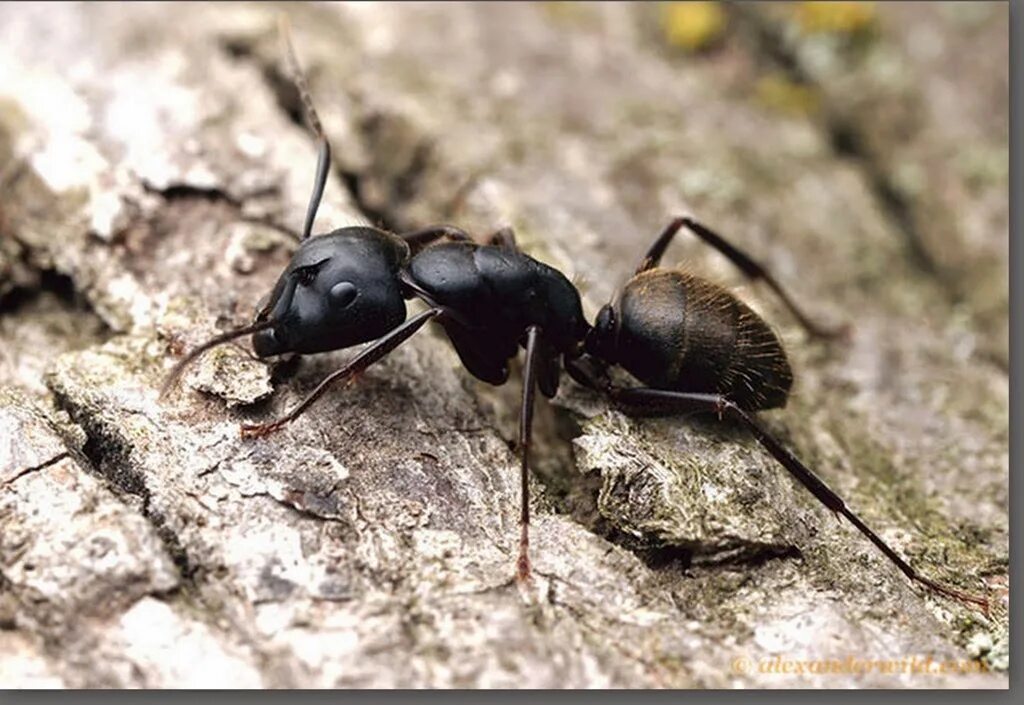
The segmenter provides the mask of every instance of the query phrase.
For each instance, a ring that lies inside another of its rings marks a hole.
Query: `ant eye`
[[[351,282],[343,281],[333,286],[330,291],[330,295],[333,302],[340,307],[348,306],[356,297],[358,292],[357,288]]]

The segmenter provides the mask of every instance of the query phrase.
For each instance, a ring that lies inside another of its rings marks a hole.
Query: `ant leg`
[[[306,78],[298,61],[291,40],[290,27],[286,15],[282,15],[279,28],[284,50],[294,82],[303,104],[308,122],[318,140],[318,159],[315,179],[304,223],[301,240],[309,239],[314,221],[325,187],[331,164],[331,149],[314,106]]]
[[[426,246],[439,239],[444,238],[458,242],[474,242],[472,236],[464,230],[455,226],[447,225],[433,225],[398,235],[411,246],[417,249]],[[516,251],[516,245],[514,233],[511,228],[507,227],[496,230],[485,242],[490,245],[499,245],[511,250]]]
[[[528,555],[529,537],[529,458],[532,430],[534,403],[540,353],[542,332],[538,326],[532,326],[527,329],[526,356],[523,377],[522,401],[519,428],[519,451],[521,463],[521,503],[519,556],[517,563],[517,580],[521,583],[528,582],[531,577],[531,566]]]
[[[320,397],[324,394],[331,385],[340,380],[348,380],[381,359],[408,339],[428,321],[446,312],[444,308],[436,307],[427,310],[410,319],[381,338],[363,348],[357,356],[342,368],[330,374],[304,399],[280,418],[264,424],[242,424],[241,435],[246,438],[262,437],[278,430],[298,417]]]
[[[753,281],[763,280],[775,293],[810,336],[822,338],[841,338],[849,336],[849,326],[845,324],[834,327],[827,327],[817,324],[806,315],[770,272],[741,250],[732,245],[717,233],[690,217],[675,217],[659,236],[647,252],[636,270],[638,274],[658,266],[667,248],[678,231],[684,227],[723,255]]]
[[[416,249],[426,246],[441,238],[447,238],[453,241],[464,242],[473,242],[472,237],[464,230],[455,226],[447,225],[433,225],[398,235],[412,247]]]
[[[964,602],[975,603],[988,612],[988,600],[939,583],[920,574],[903,559],[856,514],[846,504],[827,484],[768,432],[749,414],[722,395],[670,391],[647,388],[622,388],[603,382],[572,361],[571,365],[586,385],[606,394],[615,402],[627,408],[642,409],[653,406],[668,413],[705,412],[728,417],[743,424],[754,436],[756,440],[810,492],[829,509],[845,517],[885,555],[910,580],[923,585],[941,595]]]
[[[609,364],[588,354],[583,354],[577,357],[564,356],[563,360],[564,368],[571,378],[580,385],[602,393],[613,385],[608,373]]]
[[[497,230],[489,236],[485,242],[489,245],[498,246],[510,251],[517,252],[518,248],[514,231],[511,227],[506,226]]]

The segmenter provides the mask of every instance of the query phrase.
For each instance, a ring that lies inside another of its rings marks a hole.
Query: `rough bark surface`
[[[683,235],[667,259],[732,286],[771,321],[787,344],[798,379],[790,405],[764,420],[921,571],[993,600],[988,616],[915,588],[862,537],[819,505],[743,432],[700,419],[631,419],[568,381],[552,405],[538,404],[533,542],[536,589],[523,594],[511,579],[518,535],[518,469],[513,449],[519,383],[496,389],[471,380],[439,331],[426,330],[348,387],[334,390],[298,422],[266,440],[240,439],[239,422],[277,416],[353,351],[310,357],[275,376],[241,344],[205,356],[169,401],[157,400],[159,382],[178,354],[223,327],[247,321],[292,251],[312,180],[315,151],[283,69],[273,5],[0,5],[0,687],[350,687],[354,686],[623,687],[1005,687],[1007,681],[1008,343],[1008,26],[1006,5],[885,6],[822,28],[807,5],[712,9],[705,52],[682,50],[676,11],[655,5],[472,4],[288,6],[298,49],[337,157],[317,230],[366,221],[399,230],[448,219],[481,233],[509,223],[527,251],[575,278],[591,317],[625,279],[654,234],[674,214],[691,211],[764,260],[817,317],[854,324],[849,344],[809,342],[775,299]],[[981,659],[985,673],[777,673],[759,665],[774,659]]]

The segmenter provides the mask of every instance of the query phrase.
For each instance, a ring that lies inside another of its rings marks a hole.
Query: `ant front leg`
[[[241,435],[246,438],[262,437],[276,431],[297,418],[328,390],[330,386],[339,381],[349,380],[385,356],[407,340],[428,321],[446,312],[445,308],[435,307],[417,315],[376,341],[368,345],[350,362],[321,381],[311,393],[283,416],[271,422],[260,424],[242,424]]]
[[[988,600],[937,582],[921,574],[911,566],[855,513],[846,504],[821,478],[755,420],[753,416],[722,395],[662,390],[643,387],[626,388],[617,386],[595,375],[576,361],[570,361],[569,370],[576,380],[604,394],[625,410],[644,411],[656,410],[668,413],[685,413],[702,412],[716,415],[720,419],[729,419],[746,427],[760,444],[799,482],[827,508],[845,517],[866,537],[909,579],[928,588],[941,595],[966,603],[973,603],[988,612]]]
[[[849,338],[850,328],[848,324],[830,327],[820,325],[807,316],[794,300],[769,271],[743,251],[730,243],[719,234],[692,218],[688,217],[675,217],[654,242],[636,269],[638,274],[658,266],[665,252],[679,230],[685,227],[707,244],[723,255],[752,281],[763,280],[779,298],[810,336],[826,339]]]

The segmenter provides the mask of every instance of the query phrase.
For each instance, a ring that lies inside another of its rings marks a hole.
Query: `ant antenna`
[[[318,141],[318,157],[316,174],[313,189],[308,206],[301,239],[305,240],[310,237],[315,218],[325,187],[331,163],[331,149],[312,100],[306,77],[297,59],[291,39],[290,24],[287,15],[281,14],[279,22],[279,30],[284,52],[292,79],[301,99],[309,125],[312,129]]]
[[[273,320],[263,320],[247,326],[229,331],[211,338],[194,349],[178,362],[167,375],[160,389],[159,398],[163,400],[176,385],[185,368],[202,354],[212,348],[241,337],[270,328],[277,322]]]

